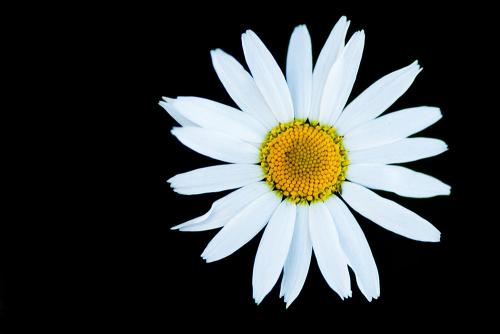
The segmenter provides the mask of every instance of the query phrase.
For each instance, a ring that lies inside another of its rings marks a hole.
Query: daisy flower
[[[254,32],[248,30],[242,36],[243,51],[250,73],[234,58],[220,49],[211,52],[214,68],[221,82],[239,109],[199,97],[164,98],[160,103],[180,125],[171,131],[184,145],[201,154],[228,163],[198,169],[177,175],[167,181],[178,194],[191,195],[237,189],[216,201],[207,213],[173,228],[182,231],[200,231],[222,228],[208,244],[201,256],[208,262],[217,261],[235,252],[265,228],[255,258],[252,281],[254,301],[258,304],[269,293],[283,272],[280,293],[288,307],[298,295],[305,281],[313,252],[323,276],[330,287],[343,299],[352,295],[348,267],[352,268],[360,290],[369,301],[380,295],[378,270],[365,236],[348,206],[376,224],[402,236],[419,241],[436,242],[440,241],[440,232],[424,218],[396,203],[377,194],[373,190],[389,191],[405,197],[421,198],[450,194],[450,187],[433,177],[394,164],[413,161],[438,155],[448,148],[443,141],[431,138],[409,137],[441,119],[441,111],[436,107],[421,106],[395,111],[380,117],[410,86],[421,70],[417,62],[388,74],[377,81],[346,105],[359,68],[365,39],[364,31],[355,32],[345,44],[349,22],[343,16],[334,27],[313,67],[311,40],[307,29],[303,24],[294,30],[289,45],[286,66],[286,78],[268,49]]]

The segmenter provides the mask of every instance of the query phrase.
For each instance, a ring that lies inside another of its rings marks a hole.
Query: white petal
[[[311,39],[308,30],[304,24],[295,28],[290,40],[287,57],[286,70],[286,77],[292,98],[294,109],[294,115],[296,119],[307,119],[311,105],[312,83],[312,52]]]
[[[388,165],[372,164],[351,164],[347,171],[347,178],[351,181],[373,189],[393,192],[401,196],[419,198],[423,198],[450,194],[450,186],[431,176],[411,170],[405,167]]]
[[[248,114],[226,105],[217,102],[202,98],[194,97],[179,97],[171,103],[177,111],[184,117],[203,128],[219,131],[243,140],[260,144],[263,140],[268,132],[264,125]]]
[[[242,35],[242,43],[246,61],[254,79],[261,93],[272,111],[278,120],[283,123],[293,120],[293,106],[291,96],[284,75],[270,52],[256,34],[250,30]]]
[[[349,150],[356,150],[369,148],[383,145],[391,143],[407,137],[424,129],[438,121],[442,116],[439,108],[423,106],[419,107],[405,109],[394,112],[388,114],[367,122],[346,133],[344,137],[344,145]]]
[[[233,253],[253,238],[267,223],[273,213],[282,200],[273,191],[269,191],[252,202],[251,202],[228,222],[217,234],[210,242],[202,254],[202,256],[207,262],[211,262],[219,260]]]
[[[159,105],[163,107],[171,117],[175,119],[180,125],[185,126],[196,126],[196,124],[190,121],[183,116],[173,107],[171,101],[175,100],[164,97],[162,98],[167,101],[161,101],[160,100]]]
[[[363,51],[365,39],[365,35],[363,31],[355,33],[345,47],[340,57],[332,67],[325,83],[320,105],[320,111],[319,122],[325,124],[333,124],[340,115],[349,97],[357,75]]]
[[[447,144],[441,140],[430,138],[416,138],[407,138],[387,145],[361,150],[349,152],[348,156],[351,164],[362,163],[377,163],[382,164],[401,163],[414,161],[425,158],[431,157],[439,154],[447,150]]]
[[[404,94],[411,85],[421,69],[416,61],[405,68],[393,72],[380,79],[369,87],[356,98],[346,107],[336,123],[335,126],[340,134],[344,135],[350,130],[360,125],[377,117],[393,104],[400,96]]]
[[[218,228],[223,226],[232,218],[250,203],[266,193],[269,193],[269,186],[263,182],[257,182],[246,186],[234,191],[214,202],[207,213],[199,217],[190,220],[182,224],[173,227],[172,229],[178,229],[181,231],[203,231]]]
[[[254,80],[238,61],[220,49],[211,51],[213,65],[219,78],[226,90],[233,100],[243,111],[248,113],[263,123],[268,130],[277,125],[277,121],[259,90]]]
[[[277,281],[283,268],[289,249],[293,234],[296,215],[296,205],[288,201],[283,201],[273,214],[265,230],[259,245],[255,259],[252,279],[253,291],[253,297],[258,305],[271,290]]]
[[[327,207],[323,202],[318,202],[311,205],[309,209],[309,228],[312,245],[319,267],[325,279],[330,287],[343,299],[351,296],[350,279],[347,264],[347,259],[341,247],[337,231],[334,223]]]
[[[364,234],[353,215],[344,203],[336,196],[332,196],[326,203],[337,229],[341,246],[349,261],[349,264],[355,273],[358,286],[362,292],[369,301],[373,298],[378,298],[380,294],[379,276],[376,264],[369,246]]]
[[[233,163],[257,163],[259,160],[259,150],[254,146],[232,136],[216,131],[194,127],[184,127],[182,128],[175,128],[170,132],[175,136],[186,146],[199,153],[218,160]]]
[[[311,109],[309,117],[310,120],[318,120],[319,116],[320,104],[326,80],[333,65],[336,62],[344,48],[345,38],[350,23],[344,15],[343,17],[341,17],[332,30],[328,38],[319,55],[313,71],[313,88],[311,104]]]
[[[440,239],[440,233],[434,226],[424,219],[413,212],[394,202],[378,195],[372,191],[360,185],[346,181],[342,186],[342,197],[350,206],[364,217],[393,232],[414,240],[433,242],[438,242]]]
[[[306,205],[297,205],[297,213],[292,241],[290,247],[284,267],[280,296],[284,296],[287,307],[297,298],[305,282],[310,264],[312,252],[312,246],[309,234],[308,210],[310,206]]]
[[[181,194],[189,195],[205,193],[222,191],[241,187],[246,185],[251,184],[263,179],[263,174],[262,169],[259,165],[251,164],[226,164],[202,168],[176,175],[168,180],[172,188],[177,192]]]

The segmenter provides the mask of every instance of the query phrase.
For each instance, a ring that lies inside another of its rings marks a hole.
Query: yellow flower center
[[[309,123],[298,119],[292,122],[279,124],[269,132],[261,147],[260,156],[260,164],[263,169],[266,181],[272,188],[287,199],[297,203],[304,203],[324,200],[333,194],[340,191],[341,185],[345,178],[348,163],[347,152],[343,146],[342,139],[331,126],[320,126],[315,122]]]

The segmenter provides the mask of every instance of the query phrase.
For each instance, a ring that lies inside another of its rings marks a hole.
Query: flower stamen
[[[342,142],[342,137],[337,134],[334,128],[330,126],[320,125],[316,122],[311,123],[301,120],[295,120],[291,122],[279,124],[269,132],[261,147],[260,154],[260,163],[264,173],[266,181],[272,189],[287,199],[295,203],[308,203],[320,200],[324,200],[333,194],[340,191],[342,183],[345,179],[348,164],[347,153]]]

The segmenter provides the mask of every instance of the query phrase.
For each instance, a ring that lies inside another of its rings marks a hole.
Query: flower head
[[[342,298],[352,296],[348,266],[353,269],[359,289],[369,301],[379,296],[380,292],[377,267],[363,232],[345,203],[366,218],[391,231],[415,240],[437,242],[441,233],[425,219],[396,203],[378,195],[370,189],[390,191],[402,196],[420,198],[450,194],[450,187],[433,177],[393,164],[414,161],[442,153],[448,148],[442,140],[427,138],[407,138],[441,119],[440,109],[433,107],[415,107],[397,111],[381,116],[410,86],[421,70],[417,62],[384,76],[347,104],[360,65],[365,36],[363,31],[357,32],[344,44],[349,22],[343,16],[334,27],[313,68],[310,36],[305,26],[298,26],[292,34],[287,55],[286,78],[262,41],[250,30],[242,35],[243,50],[250,73],[234,58],[219,49],[212,51],[212,62],[219,78],[239,109],[198,97],[165,98],[160,103],[181,126],[171,131],[182,143],[199,153],[229,163],[199,169],[174,176],[168,181],[177,193],[189,195],[237,189],[216,201],[206,214],[174,227],[182,231],[199,231],[222,228],[207,246],[201,256],[208,262],[216,261],[233,253],[266,227],[255,257],[253,276],[253,296],[259,304],[278,281],[282,271],[281,294],[288,306],[298,295],[305,281],[313,252],[323,275],[330,287]]]

